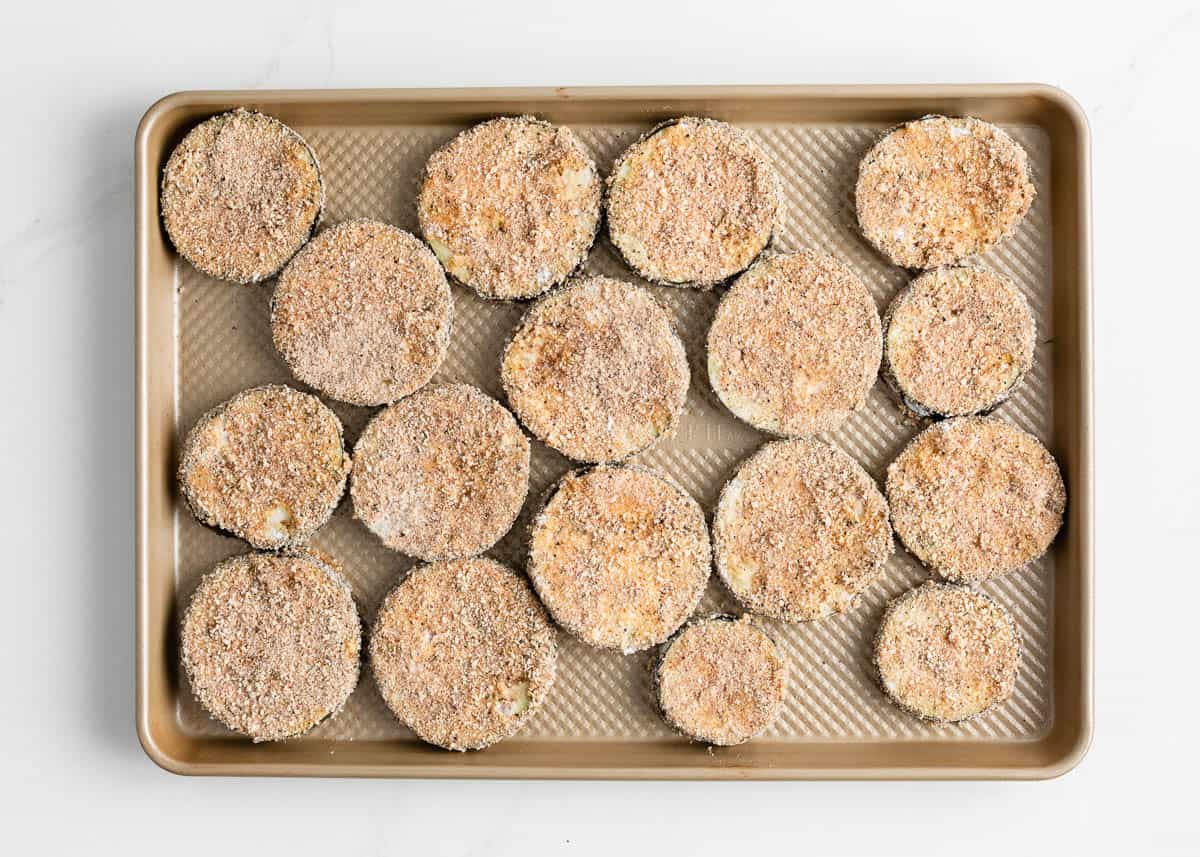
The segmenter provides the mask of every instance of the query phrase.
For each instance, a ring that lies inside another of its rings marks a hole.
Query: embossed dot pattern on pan
[[[861,608],[815,623],[764,622],[807,693],[789,693],[779,718],[758,740],[768,742],[861,740],[1038,739],[1053,721],[1055,573],[1063,558],[1056,549],[1030,565],[981,587],[1011,609],[1027,645],[1014,695],[989,715],[946,730],[908,716],[884,699],[871,677],[869,644],[886,601],[929,577],[927,571],[904,550],[892,554],[878,582],[865,591]],[[887,128],[886,123],[760,120],[743,126],[778,168],[789,213],[777,247],[787,253],[817,247],[845,262],[866,284],[880,310],[909,279],[863,240],[855,223],[853,192],[859,160]],[[295,383],[271,343],[267,295],[260,290],[231,288],[180,262],[174,270],[178,281],[178,439],[212,405],[258,383]],[[414,201],[428,157],[481,116],[455,123],[431,121],[356,127],[319,124],[296,126],[320,155],[328,192],[326,216],[331,223],[365,216],[418,232]],[[767,439],[731,414],[711,392],[704,363],[704,340],[720,294],[649,285],[648,290],[663,304],[686,346],[693,375],[677,430],[633,459],[671,476],[709,510],[736,466]],[[1063,403],[1060,382],[1050,370],[1072,354],[1055,319],[1051,280],[1050,136],[1033,125],[1002,125],[1027,151],[1040,195],[1012,237],[984,255],[979,261],[1015,281],[1028,296],[1040,332],[1034,367],[997,413],[1058,450],[1053,402]],[[645,659],[595,649],[561,634],[559,679],[544,708],[521,732],[521,740],[681,741],[659,718],[647,689]],[[482,300],[471,290],[454,286],[455,316],[449,352],[432,383],[468,382],[502,401],[498,364],[501,348],[525,311],[523,305]],[[310,541],[341,560],[365,608],[377,606],[411,561],[388,549],[355,518],[347,501]],[[826,436],[881,481],[888,463],[921,428],[904,420],[883,384],[875,384],[862,407]],[[371,682],[363,681],[339,716],[322,723],[300,740],[414,740],[381,702]],[[245,546],[201,526],[182,507],[177,513],[179,612],[203,571]],[[530,494],[519,522],[489,553],[515,569],[525,564],[525,526],[542,493],[573,465],[540,442],[531,444]],[[611,123],[591,118],[569,123],[606,176],[614,159],[660,117]],[[186,694],[180,695],[178,719],[185,734],[209,740],[228,734]],[[606,240],[597,243],[584,266],[584,273],[636,280]],[[353,444],[374,411],[329,400]],[[741,612],[714,574],[697,612]]]

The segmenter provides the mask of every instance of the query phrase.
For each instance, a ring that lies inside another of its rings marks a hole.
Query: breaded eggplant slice
[[[969,256],[984,252],[1012,234],[1029,209],[1036,195],[1026,151],[1001,128],[971,117],[928,116],[891,130],[862,158],[856,188],[857,217],[864,236],[888,259],[900,267],[923,269],[956,264]]]
[[[355,515],[389,548],[428,561],[467,557],[489,549],[511,528],[527,496],[530,461],[530,443],[509,411],[473,386],[459,384],[426,388],[378,413],[364,430],[355,447],[350,489]]]
[[[988,412],[1006,400],[1033,364],[1037,325],[1025,296],[1009,278],[980,267],[950,267],[931,270],[917,277],[894,298],[885,315],[883,376],[908,410],[921,417],[946,417]]]
[[[516,330],[502,354],[501,380],[510,404],[521,421],[534,435],[569,458],[590,463],[618,461],[645,449],[676,427],[685,403],[690,376],[685,349],[666,312],[646,289],[610,278],[595,276],[581,278],[533,305]]]
[[[592,158],[572,131],[528,116],[495,118],[465,131],[436,152],[427,163],[417,203],[421,231],[440,261],[454,278],[486,298],[506,300],[533,298],[560,284],[585,261],[599,227],[601,207],[601,182]]]
[[[805,436],[835,429],[855,410],[862,407],[878,373],[882,351],[880,318],[868,289],[850,269],[830,255],[811,251],[767,257],[736,280],[720,303],[707,337],[708,373],[713,390],[734,415],[758,429],[780,436]]]
[[[557,654],[556,632],[526,581],[504,566],[488,558],[478,557],[431,564],[417,568],[384,599],[371,633],[369,648],[372,672],[383,699],[395,716],[427,743],[458,751],[481,749],[517,733],[544,702],[555,679]]]
[[[205,414],[189,432],[184,443],[177,477],[182,493],[194,515],[204,524],[229,532],[260,549],[279,549],[303,542],[328,521],[344,491],[352,461],[343,448],[343,427],[337,416],[316,397],[281,385],[269,385],[245,390]]]
[[[310,237],[320,218],[324,202],[324,188],[316,154],[299,134],[275,118],[241,108],[208,119],[191,130],[173,151],[163,171],[161,194],[162,219],[170,240],[182,257],[203,273],[216,278],[243,284],[258,282],[276,274]]]
[[[618,158],[609,177],[606,203],[609,237],[628,265],[643,278],[660,284],[708,288],[746,270],[782,229],[785,211],[780,181],[768,157],[743,129],[709,118],[684,117],[663,123],[633,144]]]
[[[887,469],[886,492],[896,533],[910,552],[941,577],[957,583],[975,583],[1013,572],[1044,555],[1061,527],[1066,500],[1065,487],[1056,460],[1035,436],[994,417],[959,417],[935,424],[916,436]]]
[[[842,449],[811,439],[770,442],[744,462],[722,491],[713,524],[717,571],[731,592],[748,610],[787,621],[808,621],[853,609],[865,589],[878,579],[894,548],[886,501],[867,472]]]
[[[205,576],[192,597],[182,624],[182,659],[193,693],[206,711],[224,725],[259,742],[280,740],[300,735],[340,710],[358,683],[362,629],[349,584],[339,570],[315,553],[275,554],[254,553],[226,559]]]
[[[336,399],[359,405],[375,406],[396,401],[425,385],[445,359],[451,330],[452,300],[449,285],[435,257],[419,239],[393,226],[367,219],[342,223],[322,232],[293,258],[279,278],[271,303],[271,327],[275,345],[296,378]]]
[[[674,729],[695,740],[721,746],[741,744],[760,734],[772,724],[782,709],[787,683],[787,668],[774,643],[750,616],[717,615],[689,622],[661,648],[653,673],[656,700],[664,720]]]
[[[543,603],[560,626],[590,645],[631,653],[662,643],[687,619],[701,598],[711,570],[711,546],[703,509],[686,492],[655,472],[639,466],[603,467],[566,474],[532,523],[528,567],[529,576]]]
[[[977,717],[1012,696],[1019,665],[1021,645],[1020,633],[1009,611],[989,597],[962,586],[928,582],[904,594],[888,605],[874,643],[874,661],[881,688],[897,706],[918,718],[949,724]]]

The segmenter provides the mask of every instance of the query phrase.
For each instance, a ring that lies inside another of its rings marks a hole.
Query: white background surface
[[[0,67],[6,87],[0,167],[7,198],[0,212],[0,369],[6,418],[0,424],[0,517],[4,532],[0,705],[0,851],[11,853],[383,854],[703,853],[910,854],[1029,852],[1198,853],[1200,829],[1195,802],[1195,655],[1200,497],[1195,360],[1200,293],[1197,268],[1200,12],[1185,3],[1090,4],[1073,10],[1047,2],[905,4],[898,9],[833,0],[811,10],[800,3],[698,2],[673,11],[649,2],[553,2],[540,10],[512,2],[361,5],[191,2],[59,9],[44,1],[13,4],[0,25]],[[1098,491],[1097,727],[1092,751],[1075,773],[1048,783],[641,784],[199,780],[168,776],[142,756],[133,726],[132,138],[139,116],[160,94],[190,88],[679,83],[1028,82],[1059,84],[1079,100],[1093,123]]]

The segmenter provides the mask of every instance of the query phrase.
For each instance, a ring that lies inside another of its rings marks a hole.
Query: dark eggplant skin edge
[[[661,121],[642,134],[624,149],[614,162],[605,184],[602,206],[609,244],[627,267],[642,279],[653,285],[677,288],[689,288],[707,292],[715,287],[732,281],[745,272],[776,246],[786,223],[786,202],[780,177],[769,157],[754,143],[771,166],[777,203],[775,222],[765,244],[755,256],[742,268],[725,277],[709,281],[675,281],[663,279],[633,264],[625,255],[611,236],[611,231],[607,230],[610,205],[610,191],[616,174],[631,151],[636,147],[664,129],[678,124],[685,119],[727,125],[741,131],[738,127],[726,122],[708,117],[680,116]]]
[[[968,586],[955,583],[928,580],[903,593],[888,604],[873,639],[871,659],[872,676],[881,691],[891,703],[907,714],[925,722],[946,726],[969,722],[987,715],[1010,698],[999,699],[980,711],[962,718],[950,720],[925,714],[903,702],[893,695],[884,682],[879,662],[879,651],[882,641],[883,631],[894,611],[926,587],[935,587],[965,590],[988,601],[999,609],[1007,619],[1013,631],[1018,647],[1018,672],[1024,651],[1024,641],[1010,611],[995,599]]]

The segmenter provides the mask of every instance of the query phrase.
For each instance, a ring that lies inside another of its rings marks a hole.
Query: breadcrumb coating
[[[163,172],[161,195],[162,220],[175,249],[199,270],[216,278],[243,284],[258,282],[276,274],[309,238],[319,219],[324,203],[324,191],[316,154],[296,132],[272,117],[240,108],[208,119],[190,131],[173,151]]]

